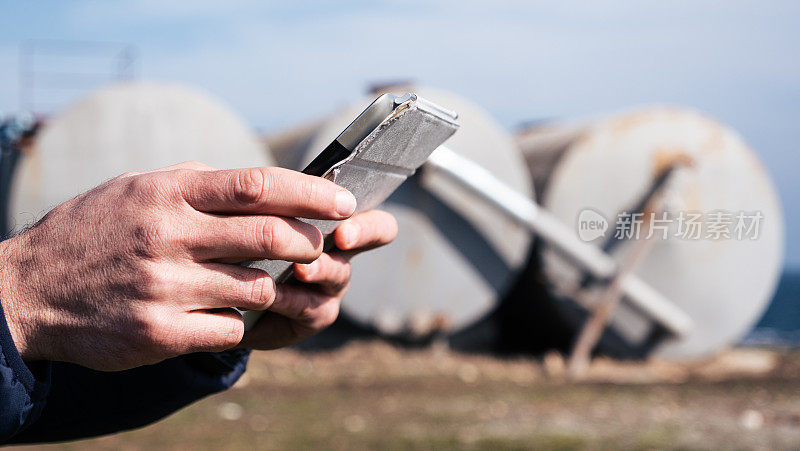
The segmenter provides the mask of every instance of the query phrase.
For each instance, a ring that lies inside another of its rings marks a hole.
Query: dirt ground
[[[254,354],[247,374],[232,390],[201,401],[150,427],[102,438],[42,447],[72,449],[347,449],[384,448],[439,449],[800,449],[800,351],[734,349],[706,362],[679,364],[657,361],[633,363],[596,359],[584,382],[567,382],[562,357],[551,353],[542,360],[528,358],[508,359],[458,354],[436,347],[423,350],[402,350],[381,342],[360,342],[332,352],[314,353],[284,350]]]

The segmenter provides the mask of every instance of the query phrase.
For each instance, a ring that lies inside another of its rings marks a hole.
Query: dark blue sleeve
[[[231,387],[246,370],[249,351],[238,350],[219,353],[197,353],[171,359],[155,364],[118,372],[101,372],[62,362],[42,363],[42,377],[38,380],[21,359],[14,346],[5,323],[5,317],[0,309],[0,338],[3,347],[0,365],[0,443],[22,443],[67,440],[100,435],[143,426],[153,422],[201,398]]]
[[[51,373],[51,365],[45,361],[31,368],[24,363],[17,350],[8,328],[2,307],[0,304],[0,444],[21,431],[39,416],[45,404],[46,397],[49,392]]]
[[[193,354],[170,359],[158,364],[145,366],[119,372],[104,372],[92,370],[73,364],[53,362],[52,367],[52,381],[45,405],[38,419],[10,440],[17,443],[65,440],[100,435],[135,428],[149,424],[205,396],[222,391],[232,386],[245,371],[248,355],[246,351],[229,351],[217,354],[203,353]]]

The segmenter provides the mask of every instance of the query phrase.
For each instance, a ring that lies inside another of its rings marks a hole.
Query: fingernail
[[[311,277],[316,273],[318,269],[318,265],[316,259],[315,261],[309,264],[305,265],[305,272],[307,277]]]
[[[338,214],[344,217],[348,217],[352,215],[355,211],[357,203],[355,198],[352,193],[346,190],[342,190],[337,193],[335,200],[336,206],[336,210]]]

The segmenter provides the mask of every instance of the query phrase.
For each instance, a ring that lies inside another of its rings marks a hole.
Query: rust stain
[[[704,142],[700,148],[700,152],[707,155],[725,151],[727,147],[725,144],[725,139],[726,131],[717,123],[713,121],[709,121],[708,125],[712,131],[708,139]]]
[[[626,132],[641,125],[642,124],[648,122],[653,112],[649,111],[640,111],[628,114],[613,119],[609,126],[614,134]]]
[[[657,149],[653,157],[653,167],[652,171],[654,176],[659,176],[665,171],[676,166],[695,167],[696,163],[694,159],[683,149],[679,147],[671,148],[662,147]]]
[[[651,122],[656,122],[665,120],[672,121],[676,120],[686,115],[687,110],[668,105],[656,105],[637,110],[612,118],[608,124],[613,133],[623,133],[642,125]]]
[[[423,257],[423,253],[422,249],[417,246],[413,246],[408,250],[406,258],[406,262],[409,268],[417,269],[421,266]]]
[[[687,211],[693,211],[693,212],[702,210],[704,203],[704,197],[700,187],[696,180],[694,179],[687,183],[683,190],[682,197]]]

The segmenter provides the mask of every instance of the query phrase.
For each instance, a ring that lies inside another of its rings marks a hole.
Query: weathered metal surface
[[[525,145],[529,162],[554,161],[551,175],[544,178],[542,204],[564,223],[577,228],[578,217],[587,207],[603,215],[609,222],[608,234],[614,234],[617,215],[634,207],[666,160],[681,155],[692,159],[693,167],[682,171],[669,191],[665,209],[673,216],[683,212],[759,212],[763,215],[757,239],[679,239],[671,234],[667,240],[658,239],[633,272],[690,315],[696,325],[688,337],[651,341],[655,332],[652,321],[628,304],[620,304],[611,322],[612,333],[601,342],[606,350],[623,353],[646,350],[666,357],[689,358],[704,356],[736,342],[752,327],[767,306],[773,292],[782,261],[783,221],[780,206],[770,178],[752,151],[734,131],[696,112],[678,108],[655,108],[601,120],[588,121],[579,127],[572,123],[556,140],[558,125],[547,125],[539,143],[548,142],[549,153],[537,151],[536,130],[525,133],[518,142]],[[543,251],[544,272],[555,293],[568,294],[580,285],[583,274],[550,248]],[[614,252],[621,260],[631,247],[623,244]],[[575,311],[570,301],[562,301],[565,310]]]
[[[36,220],[54,206],[117,175],[129,171],[144,171],[195,159],[213,167],[226,168],[271,165],[272,160],[264,146],[238,116],[218,101],[201,92],[179,85],[140,82],[116,85],[99,90],[48,121],[38,137],[34,150],[23,159],[15,180],[10,215],[17,228]]]
[[[353,262],[353,279],[342,309],[350,317],[385,334],[418,337],[440,330],[454,331],[471,325],[486,315],[508,291],[525,264],[531,241],[529,233],[513,221],[497,215],[493,209],[442,177],[424,188],[415,176],[402,185],[382,206],[396,216],[401,232],[394,242],[381,250],[360,255]],[[421,87],[407,88],[432,101],[458,111],[461,127],[446,145],[477,162],[520,193],[531,194],[531,182],[521,155],[508,134],[482,109],[464,98],[444,91]],[[306,153],[305,163],[330,142],[365,105],[366,101],[336,115],[313,137]]]

